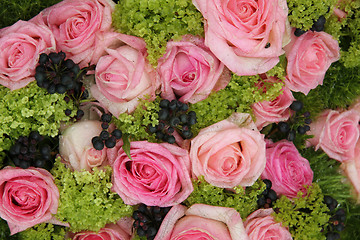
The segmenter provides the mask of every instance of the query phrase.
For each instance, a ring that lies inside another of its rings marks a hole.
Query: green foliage
[[[3,96],[0,100],[0,152],[9,149],[14,141],[20,136],[28,135],[33,130],[38,130],[40,134],[53,137],[58,135],[60,123],[64,121],[69,121],[70,117],[65,115],[65,109],[69,109],[73,110],[75,107],[71,100],[68,104],[63,100],[64,96],[63,94],[48,94],[46,90],[37,86],[35,82],[31,82],[27,87],[12,91],[0,85],[0,96]],[[74,116],[76,111],[72,111]]]
[[[186,34],[199,35],[203,35],[203,30],[202,17],[201,13],[197,11],[191,0],[151,0],[147,1],[139,0],[120,0],[115,9],[113,16],[113,25],[118,31],[126,34],[133,35],[143,38],[146,42],[149,55],[148,59],[151,64],[157,65],[157,61],[165,52],[166,48],[166,44],[170,39],[179,40],[181,36]]]
[[[0,240],[7,240],[9,239],[10,231],[8,227],[7,222],[1,218],[0,219]]]
[[[347,210],[347,219],[345,223],[345,228],[344,232],[341,232],[341,239],[344,240],[351,240],[358,239],[360,235],[360,227],[359,229],[360,223],[360,205],[352,203],[350,203],[345,205],[345,209]]]
[[[201,129],[227,118],[234,112],[251,113],[251,104],[264,100],[269,101],[276,98],[281,92],[281,88],[283,87],[283,83],[279,83],[273,84],[264,82],[263,88],[259,88],[255,85],[261,80],[258,75],[254,76],[238,76],[233,74],[231,81],[226,88],[210,95],[207,99],[191,105],[190,110],[195,111],[197,116],[198,122],[192,129],[195,133]],[[265,87],[266,93],[264,90]]]
[[[98,231],[108,223],[111,222],[115,222],[122,217],[131,215],[132,211],[132,206],[124,204],[121,198],[115,193],[111,191],[112,184],[111,179],[112,169],[108,166],[104,171],[94,168],[93,172],[83,171],[80,172],[76,171],[72,172],[63,165],[58,157],[52,170],[52,174],[55,178],[55,182],[60,192],[59,207],[56,216],[60,221],[68,222],[71,227],[70,229],[75,232],[83,230]]]
[[[334,4],[337,3],[337,0],[321,0],[323,1],[315,0],[287,0],[289,11],[288,19],[291,26],[305,30],[309,30],[313,24],[319,17],[323,15],[327,18],[331,15],[331,9],[333,9]]]
[[[190,195],[185,201],[187,206],[189,207],[194,204],[199,203],[211,205],[216,206],[227,207],[236,209],[240,214],[240,216],[244,219],[252,212],[257,209],[257,200],[259,195],[265,190],[266,186],[261,180],[256,181],[253,185],[245,189],[240,186],[234,188],[234,192],[221,188],[213,186],[205,181],[203,176],[198,179],[200,180],[193,180],[194,191]]]
[[[42,224],[35,225],[35,226],[17,234],[17,239],[22,240],[40,240],[38,239],[45,240],[63,240],[65,236],[66,232],[64,227],[62,227],[48,223],[40,223]]]
[[[154,126],[158,124],[158,111],[160,110],[159,103],[161,98],[157,98],[152,102],[147,101],[149,100],[144,99],[140,100],[140,103],[132,114],[123,113],[117,118],[113,117],[113,121],[118,129],[122,131],[124,135],[125,134],[131,135],[131,140],[136,141],[143,140],[147,140],[155,143],[155,138],[154,134],[148,134],[147,129],[150,124]]]
[[[28,20],[37,15],[40,11],[61,1],[62,0],[33,0],[29,1],[19,0],[0,0],[0,28],[12,25],[14,23],[19,20]]]
[[[283,196],[275,202],[273,207],[275,210],[274,216],[276,221],[280,222],[288,228],[294,239],[309,240],[317,239],[320,240],[325,240],[325,237],[321,231],[329,220],[330,216],[328,213],[329,210],[323,202],[323,195],[319,186],[314,182],[313,185],[308,187],[308,194],[303,197],[301,192],[298,193],[298,197],[292,201],[286,197]]]

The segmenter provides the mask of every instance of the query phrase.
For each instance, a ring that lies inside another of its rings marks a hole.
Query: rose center
[[[72,24],[68,27],[68,32],[70,39],[74,39],[78,37],[78,36],[82,34],[88,25],[88,23],[89,13],[85,12],[82,12],[81,15],[76,16],[71,19],[67,20]]]

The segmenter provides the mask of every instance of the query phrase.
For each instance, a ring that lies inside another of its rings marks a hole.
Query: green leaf
[[[124,134],[122,138],[123,140],[123,145],[122,147],[125,153],[126,153],[130,160],[132,160],[130,153],[130,143],[129,136],[128,134]]]

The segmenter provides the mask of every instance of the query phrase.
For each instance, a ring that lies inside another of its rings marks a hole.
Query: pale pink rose
[[[204,239],[208,240],[212,239],[231,240],[249,240],[244,228],[242,220],[239,213],[235,209],[201,204],[194,204],[188,209],[182,205],[173,206],[163,221],[157,234],[154,240],[164,240],[187,239]]]
[[[187,198],[193,190],[193,188],[189,173],[189,157],[187,151],[176,146],[166,143],[152,143],[145,141],[133,141],[130,145],[130,153],[132,160],[127,156],[122,147],[122,141],[119,141],[115,147],[108,150],[108,155],[109,161],[112,165],[113,169],[112,181],[113,183],[113,191],[119,194],[125,203],[131,205],[142,203],[151,206],[157,206],[164,207],[179,204]]]
[[[359,138],[359,126],[360,114],[355,110],[350,110],[342,112],[337,111],[333,110],[325,110],[310,126],[310,130],[307,134],[315,136],[307,141],[314,146],[316,151],[320,148],[331,158],[343,162],[353,158],[355,151],[355,145]]]
[[[349,110],[353,110],[356,111],[360,116],[360,98],[357,99],[353,102],[349,108]]]
[[[290,90],[304,93],[306,96],[310,90],[315,88],[319,85],[322,85],[325,74],[327,70],[333,62],[337,61],[340,57],[340,49],[337,41],[330,35],[324,32],[318,32],[309,31],[297,38],[293,33],[292,35],[292,41],[285,48],[287,61],[287,76],[285,80],[285,84]]]
[[[231,118],[221,121],[203,129],[199,133],[195,138],[191,140],[190,152],[190,156],[193,174],[197,177],[203,176],[207,182],[215,186],[225,188],[231,188],[239,185],[246,186],[252,185],[264,170],[266,162],[265,153],[265,145],[264,136],[256,129],[249,129],[248,123],[244,124],[235,121],[236,118],[242,115],[246,115],[251,118],[248,114],[235,113]]]
[[[100,57],[95,70],[96,85],[91,86],[91,92],[93,96],[115,116],[118,117],[122,112],[131,113],[139,103],[139,98],[143,98],[147,96],[153,99],[158,85],[155,71],[146,60],[147,55],[145,42],[141,39],[136,37],[117,33],[108,33],[112,35],[112,39],[104,40],[109,44],[105,49],[107,55]]]
[[[291,240],[293,239],[289,231],[284,227],[283,227],[281,223],[275,221],[275,220],[271,214],[274,212],[272,208],[266,209],[259,209],[254,212],[250,215],[249,215],[244,223],[245,228],[246,232],[251,240],[265,240],[269,239],[284,240]]]
[[[56,45],[54,36],[46,26],[42,25],[37,25],[33,23],[20,20],[13,25],[4,29],[0,33],[0,84],[13,90],[24,87],[29,83],[35,80],[34,76],[35,74],[35,69],[39,59],[39,55],[44,52],[55,51],[56,49]]]
[[[261,175],[262,179],[269,179],[272,183],[272,188],[278,195],[284,195],[289,198],[295,198],[298,192],[300,191],[306,194],[306,190],[305,186],[311,185],[313,178],[313,172],[307,159],[302,157],[293,143],[286,140],[282,140],[275,143],[268,141],[266,147],[266,167]]]
[[[186,103],[195,103],[205,99],[211,92],[220,90],[226,87],[230,80],[231,76],[229,70],[223,67],[224,66],[204,44],[204,40],[203,38],[187,35],[180,41],[171,41],[167,43],[167,49],[165,54],[159,61],[157,69],[160,76],[162,97],[169,100],[173,100],[178,96],[179,100]]]
[[[355,147],[355,153],[354,158],[351,159],[341,164],[341,167],[350,181],[353,187],[356,198],[358,203],[360,204],[360,142],[359,139]]]
[[[83,0],[79,1],[65,0],[48,8],[43,11],[31,21],[38,23],[44,23],[49,27],[55,36],[58,49],[66,53],[67,57],[71,59],[82,67],[88,66],[88,64],[96,64],[97,59],[93,59],[93,55],[96,49],[99,47],[96,41],[98,36],[111,29],[112,15],[115,5],[114,1],[108,0]]]
[[[31,168],[25,169],[10,167],[6,167],[0,171],[0,217],[7,221],[9,227],[12,235],[18,232],[20,232],[37,224],[45,222],[51,222],[53,218],[52,214],[56,214],[58,206],[59,192],[52,176],[48,171],[40,168]]]
[[[79,171],[84,169],[90,171],[94,167],[98,167],[103,165],[106,158],[106,150],[97,150],[93,148],[92,141],[92,137],[99,136],[102,130],[101,123],[100,121],[80,121],[68,127],[60,137],[59,142],[59,150],[60,154],[67,164],[71,166],[72,169]]]
[[[289,42],[290,26],[287,22],[288,9],[286,0],[273,0],[245,1],[215,0],[192,0],[193,3],[205,18],[205,45],[232,71],[239,75],[252,75],[266,72],[275,66],[279,61],[279,56],[284,53],[282,47]]]
[[[293,96],[291,91],[285,86],[282,89],[282,93],[272,101],[263,101],[255,103],[251,105],[253,113],[256,118],[256,122],[255,123],[258,129],[260,130],[265,126],[271,123],[277,123],[281,121],[287,121],[291,115],[291,111],[289,108],[292,103],[295,99]],[[275,78],[271,78],[266,81],[273,82],[279,81]]]

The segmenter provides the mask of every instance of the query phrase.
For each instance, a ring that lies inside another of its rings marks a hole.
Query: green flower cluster
[[[329,210],[323,200],[323,196],[320,186],[314,183],[307,188],[308,194],[303,196],[302,192],[298,192],[298,197],[292,200],[288,199],[287,197],[283,196],[274,203],[273,207],[275,210],[274,217],[276,221],[281,222],[284,226],[288,228],[294,239],[311,240],[316,239],[321,240],[325,240],[325,236],[323,235],[322,230],[328,223],[330,215],[328,214]]]
[[[59,190],[60,194],[59,205],[57,214],[55,215],[58,220],[70,223],[72,232],[77,232],[82,230],[97,231],[110,222],[115,222],[122,217],[131,215],[133,210],[132,206],[124,204],[121,198],[115,193],[111,191],[112,184],[111,179],[112,170],[108,166],[104,171],[94,168],[93,172],[83,171],[79,172],[77,171],[72,172],[71,170],[66,168],[64,164],[60,162],[60,157],[55,161],[55,165],[51,172],[55,178],[55,182]]]
[[[338,2],[338,0],[320,0],[322,1],[316,0],[287,0],[289,10],[288,19],[292,27],[299,28],[303,30],[308,30],[312,27],[313,23],[323,15],[327,18],[331,15],[331,12],[333,8],[334,4]]]
[[[281,92],[281,88],[283,87],[283,82],[273,84],[264,82],[262,89],[255,85],[261,80],[258,75],[252,76],[238,76],[233,74],[230,82],[226,88],[210,95],[207,99],[191,105],[190,110],[195,111],[197,116],[198,122],[192,129],[195,133],[201,129],[227,118],[234,112],[251,113],[251,104],[264,100],[269,101],[276,98]]]
[[[252,212],[257,209],[257,200],[259,195],[266,189],[266,185],[260,180],[256,181],[253,185],[245,189],[240,186],[234,188],[234,192],[229,191],[225,189],[213,186],[205,181],[203,175],[197,180],[193,180],[194,191],[190,195],[185,202],[188,207],[194,204],[199,203],[217,206],[233,208],[239,212],[241,217],[244,219]]]
[[[42,223],[26,230],[15,235],[13,235],[18,237],[15,239],[22,240],[33,240],[37,239],[46,240],[63,240],[65,236],[66,232],[64,227],[62,227],[55,225],[47,223]]]
[[[191,0],[150,0],[146,1],[140,0],[120,0],[115,9],[113,16],[113,25],[118,31],[126,34],[133,35],[143,38],[146,42],[149,55],[148,59],[151,64],[155,66],[157,65],[157,61],[165,52],[167,42],[172,39],[179,40],[181,36],[186,34],[199,35],[203,35],[203,30],[202,17],[201,13],[197,11]]]

